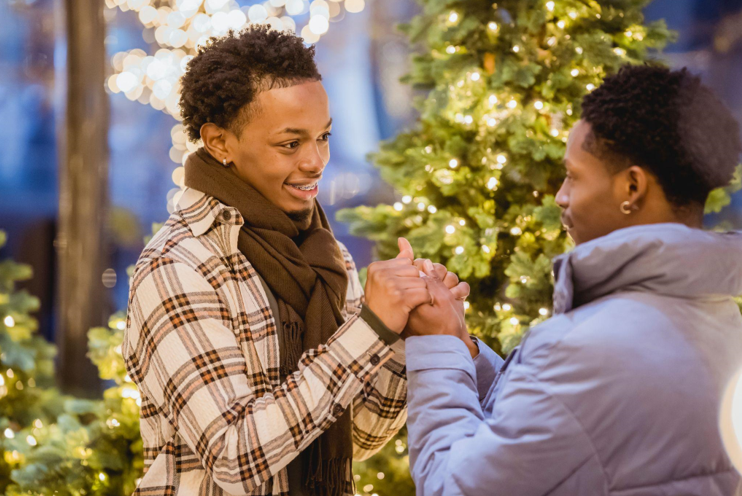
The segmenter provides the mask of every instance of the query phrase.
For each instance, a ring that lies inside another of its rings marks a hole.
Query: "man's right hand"
[[[422,304],[430,303],[431,297],[425,282],[420,276],[420,272],[413,263],[414,257],[412,249],[406,239],[400,237],[399,242],[400,253],[395,259],[373,263],[369,266],[365,290],[365,305],[391,330],[396,333],[401,334],[407,324],[410,312]]]

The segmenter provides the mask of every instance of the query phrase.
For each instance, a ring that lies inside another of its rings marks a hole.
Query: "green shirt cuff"
[[[361,311],[360,316],[378,335],[386,344],[390,346],[400,339],[399,335],[388,328],[374,312],[370,310],[367,306],[363,305]]]

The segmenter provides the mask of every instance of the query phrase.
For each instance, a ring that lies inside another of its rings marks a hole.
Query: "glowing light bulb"
[[[445,229],[446,233],[451,234],[453,234],[455,231],[455,226],[451,225],[448,225]]]
[[[513,317],[510,320],[511,325],[516,326],[519,324],[519,320],[517,318]]]
[[[482,248],[482,249],[484,252],[489,254],[491,251],[491,250],[487,245],[483,245]]]
[[[9,328],[11,328],[15,326],[15,321],[13,317],[9,315],[5,317],[4,322],[5,326]]]
[[[449,54],[453,54],[456,52],[456,48],[452,45],[450,45],[446,48],[446,52]]]
[[[412,197],[408,195],[402,198],[402,202],[405,204],[407,204],[411,203],[412,199]]]
[[[542,110],[544,107],[544,103],[541,101],[537,101],[534,103],[534,107],[538,110]]]
[[[393,208],[397,211],[402,211],[403,209],[404,208],[402,203],[398,202],[396,202],[395,204],[394,202]]]
[[[549,313],[548,310],[546,308],[542,308],[540,309],[539,310],[539,314],[543,316],[549,315],[547,314]]]
[[[457,248],[456,246],[455,252],[458,256],[459,255],[463,254],[465,250],[463,246],[458,246]]]
[[[454,23],[458,21],[459,17],[458,13],[454,12],[451,12],[448,18],[449,22]]]
[[[480,75],[479,72],[474,72],[471,76],[472,81],[478,81],[480,79]]]
[[[489,22],[488,25],[488,29],[494,32],[495,30],[496,32],[499,28],[499,27],[496,22]]]
[[[502,309],[505,311],[509,311],[513,308],[512,307],[511,305],[506,303],[507,304],[502,305]]]
[[[431,206],[428,207],[428,212],[432,214],[435,214],[437,212],[437,208],[436,207],[431,205]]]
[[[574,69],[571,72],[571,74],[573,77],[577,77],[579,75],[579,71],[578,69]]]
[[[449,162],[449,167],[453,169],[457,167],[459,164],[457,159],[451,159]]]
[[[522,234],[522,230],[518,227],[513,227],[510,231],[511,235],[516,236],[520,235]]]
[[[556,4],[552,1],[548,1],[546,4],[546,8],[551,12],[553,12],[555,5]]]

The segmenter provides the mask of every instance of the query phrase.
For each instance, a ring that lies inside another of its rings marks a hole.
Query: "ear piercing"
[[[229,167],[228,162],[227,164],[227,160],[225,157],[222,162],[224,167]]]

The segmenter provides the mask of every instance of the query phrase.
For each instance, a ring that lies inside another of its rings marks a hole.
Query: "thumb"
[[[401,236],[398,240],[398,244],[400,252],[396,258],[407,258],[411,261],[414,261],[414,254],[413,249],[408,240]]]

